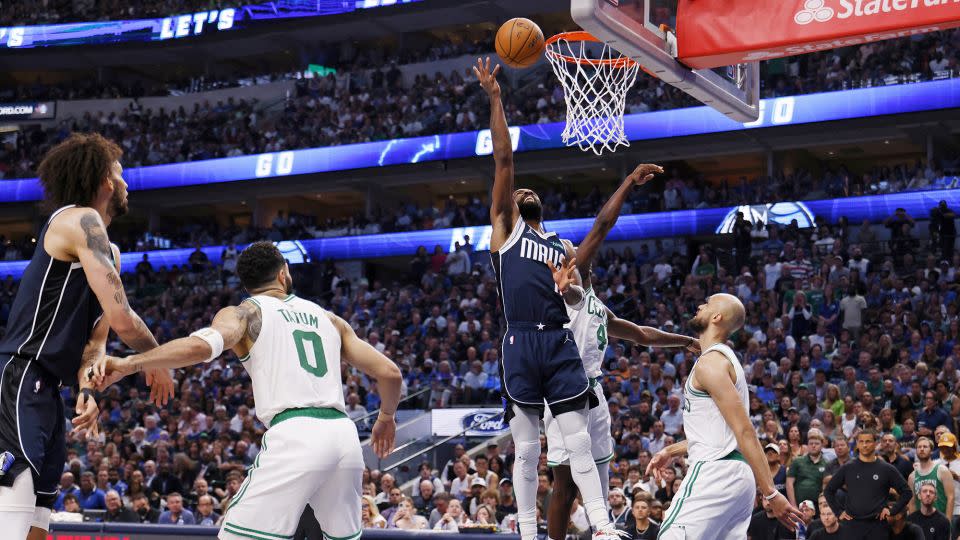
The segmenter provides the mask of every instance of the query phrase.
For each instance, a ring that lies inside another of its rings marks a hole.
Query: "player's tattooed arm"
[[[238,309],[244,310],[244,316],[246,319],[246,334],[250,342],[253,343],[258,339],[262,324],[262,314],[259,307],[251,302],[243,302]]]
[[[106,374],[109,376],[115,372],[125,375],[149,369],[175,369],[191,366],[208,360],[213,353],[211,345],[204,339],[194,336],[189,336],[171,341],[144,353],[122,358],[108,357]],[[260,310],[248,301],[240,305],[223,308],[216,314],[210,328],[220,334],[223,340],[223,350],[232,349],[247,337],[252,339],[260,333]]]
[[[66,234],[73,244],[72,248],[81,265],[89,285],[94,292],[103,310],[106,319],[124,343],[138,351],[145,351],[157,346],[156,340],[142,320],[130,307],[119,272],[119,252],[110,244],[105,227],[99,215],[94,210],[84,210],[72,227],[66,227]]]
[[[102,221],[97,213],[93,211],[89,211],[84,213],[80,218],[80,226],[83,232],[86,246],[103,266],[108,270],[114,270],[115,274],[114,264],[112,260],[112,250]]]

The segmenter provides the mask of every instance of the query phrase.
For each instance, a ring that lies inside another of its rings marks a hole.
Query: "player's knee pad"
[[[525,441],[516,444],[515,455],[515,466],[522,478],[528,481],[533,481],[537,479],[537,471],[540,455],[540,445],[539,440],[535,441]]]
[[[9,486],[0,487],[0,509],[14,511],[28,511],[32,513],[37,505],[37,497],[34,491],[34,485],[32,475],[29,470],[24,470],[13,478]]]
[[[35,510],[33,519],[31,526],[45,531],[49,531],[50,519],[51,513],[52,513],[50,508],[40,507],[36,507]]]
[[[590,472],[593,467],[595,467],[591,451],[591,441],[588,434],[584,432],[578,432],[564,436],[564,444],[568,452],[571,469],[573,472],[582,474]]]

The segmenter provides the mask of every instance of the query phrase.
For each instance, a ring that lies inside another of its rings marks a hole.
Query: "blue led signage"
[[[789,223],[790,219],[813,220],[820,217],[829,223],[836,223],[840,217],[846,217],[850,223],[859,223],[866,219],[878,224],[902,207],[915,218],[924,218],[943,199],[954,209],[960,209],[960,190],[942,190],[762,205],[665,212],[622,216],[607,237],[608,241],[630,241],[654,238],[710,235],[717,234],[738,212],[747,210],[751,221]],[[462,242],[466,235],[477,252],[489,250],[491,227],[487,225],[401,233],[380,234],[279,242],[278,246],[291,264],[328,259],[350,260],[413,255],[419,246],[426,246],[430,252],[436,245],[453,252],[455,242]],[[585,236],[593,225],[594,218],[546,221],[545,228],[578,244]],[[186,264],[192,249],[173,249],[146,252],[154,268]],[[18,279],[29,261],[0,262],[0,281],[10,274]],[[123,272],[133,272],[143,256],[143,252],[122,253],[121,263]],[[219,264],[224,246],[211,246],[202,248],[213,264]]]

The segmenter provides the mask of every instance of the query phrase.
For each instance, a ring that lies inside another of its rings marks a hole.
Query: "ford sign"
[[[467,435],[486,434],[494,435],[506,431],[508,428],[504,420],[504,416],[501,411],[481,410],[476,410],[464,415],[461,420],[461,425],[462,429],[467,431]]]

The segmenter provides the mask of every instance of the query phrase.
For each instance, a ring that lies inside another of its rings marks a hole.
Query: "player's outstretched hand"
[[[690,343],[685,347],[685,350],[695,355],[699,355],[701,352],[701,348],[700,343],[698,339],[691,339]]]
[[[561,294],[567,291],[571,285],[575,284],[576,280],[575,274],[576,268],[576,257],[570,257],[565,259],[560,265],[555,265],[550,261],[545,262],[551,271],[554,280]]]
[[[384,458],[394,450],[396,431],[396,423],[394,418],[390,417],[379,416],[371,432],[371,445],[379,458]]]
[[[674,459],[665,452],[661,451],[654,454],[645,471],[647,475],[652,475],[658,484],[663,480],[663,471],[672,464],[673,460]]]
[[[165,406],[170,398],[174,397],[175,384],[168,369],[151,369],[145,371],[146,381],[151,391],[150,399],[156,406]]]
[[[802,522],[803,518],[803,513],[799,509],[792,505],[786,497],[782,493],[778,493],[776,497],[769,501],[770,507],[775,517],[792,531],[796,530],[796,525]]]
[[[81,390],[77,398],[75,410],[76,415],[71,421],[74,431],[80,433],[85,433],[87,440],[95,438],[99,435],[99,408],[92,390],[90,389]]]
[[[127,362],[125,358],[121,358],[108,355],[104,355],[87,370],[81,383],[92,383],[97,391],[103,391],[110,386],[117,382],[130,373],[126,369]]]
[[[486,57],[485,63],[481,58],[477,58],[477,65],[472,68],[478,79],[481,86],[488,95],[492,98],[496,98],[500,96],[500,86],[496,78],[500,71],[500,64],[496,65],[491,72],[490,66],[491,62],[490,57]]]
[[[632,181],[637,186],[641,186],[653,179],[655,174],[661,174],[664,172],[663,168],[658,165],[652,164],[640,164],[635,168],[633,172],[628,175],[627,179]]]

